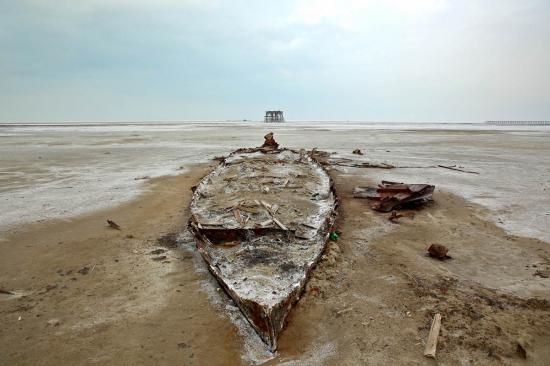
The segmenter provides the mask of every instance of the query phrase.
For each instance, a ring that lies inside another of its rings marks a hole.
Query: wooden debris
[[[273,221],[274,222],[283,230],[288,231],[288,228],[282,224],[279,220],[274,217],[272,217]]]
[[[372,209],[382,212],[389,212],[396,209],[400,209],[409,206],[423,204],[433,200],[433,193],[436,186],[425,184],[408,184],[385,181],[382,181],[377,188],[367,187],[355,187],[352,195],[356,198],[365,198],[369,199],[369,204]]]
[[[330,166],[331,165],[335,165],[348,167],[361,168],[371,168],[388,169],[392,169],[397,168],[394,166],[389,164],[383,163],[358,162],[345,162],[339,161],[334,163],[329,161]]]
[[[269,220],[266,220],[260,223],[260,226],[265,227],[271,224],[274,221],[271,219],[267,219]]]
[[[154,261],[162,261],[167,259],[167,256],[163,255],[164,256],[160,256],[152,258],[150,258]]]
[[[438,339],[439,334],[441,325],[441,316],[438,312],[434,317],[432,322],[431,327],[426,344],[424,352],[424,356],[431,358],[435,358]]]
[[[406,217],[414,218],[415,214],[413,212],[397,213],[398,212],[394,210],[394,212],[393,210],[388,218],[388,220],[394,223],[397,223],[399,218]]]
[[[427,249],[429,255],[438,259],[442,260],[446,259],[450,259],[451,257],[447,255],[447,254],[449,250],[446,246],[439,244],[431,244]]]
[[[243,219],[242,218],[240,211],[238,209],[234,209],[233,212],[233,214],[237,222],[237,223],[242,224]]]
[[[346,313],[353,310],[353,307],[348,307],[350,308],[343,309],[336,312],[336,314],[340,315],[341,314]]]
[[[536,270],[533,276],[537,276],[541,278],[549,278],[550,276],[550,270]]]
[[[479,172],[471,171],[469,171],[457,168],[454,166],[452,166],[438,165],[438,167],[452,170],[457,171],[473,174],[480,174]]]
[[[261,147],[264,150],[268,150],[266,151],[273,150],[277,150],[277,149],[279,145],[274,139],[274,136],[272,132],[270,132],[264,136],[265,141]]]
[[[115,222],[109,219],[108,218],[107,222],[110,227],[117,230],[121,230],[121,227]]]

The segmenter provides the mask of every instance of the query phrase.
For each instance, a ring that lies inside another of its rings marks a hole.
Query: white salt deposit
[[[3,232],[17,224],[53,218],[64,218],[117,204],[135,197],[144,187],[144,180],[134,180],[138,177],[178,174],[192,163],[204,162],[217,155],[223,155],[239,147],[252,147],[261,144],[265,132],[274,131],[277,142],[286,147],[327,150],[337,152],[339,156],[358,158],[350,152],[359,147],[366,153],[364,159],[409,166],[427,166],[441,164],[463,166],[467,170],[480,171],[479,175],[462,173],[444,169],[408,169],[390,170],[364,169],[370,179],[386,179],[435,184],[437,188],[449,190],[491,210],[491,219],[512,233],[538,238],[550,242],[550,167],[550,126],[490,126],[482,124],[434,124],[306,122],[267,125],[255,122],[204,122],[196,123],[146,124],[142,123],[70,125],[0,125],[0,228]]]

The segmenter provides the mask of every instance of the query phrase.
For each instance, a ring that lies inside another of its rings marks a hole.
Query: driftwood
[[[435,358],[438,338],[440,330],[441,324],[441,315],[438,313],[434,316],[431,327],[424,352],[424,356],[431,358]]]
[[[121,230],[121,227],[115,222],[109,219],[108,218],[107,222],[110,227],[117,230]]]
[[[343,162],[339,161],[333,163],[329,162],[330,165],[334,165],[347,167],[362,168],[369,168],[388,169],[392,169],[397,168],[394,166],[389,164],[383,163],[377,164],[379,163],[361,162]]]
[[[457,171],[473,174],[480,174],[479,172],[471,171],[469,171],[457,168],[453,166],[438,165],[438,167],[452,170]]]

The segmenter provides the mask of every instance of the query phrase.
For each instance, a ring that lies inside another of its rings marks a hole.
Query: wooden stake
[[[437,343],[441,325],[441,316],[438,312],[434,317],[432,323],[424,353],[424,356],[431,358],[435,358]]]

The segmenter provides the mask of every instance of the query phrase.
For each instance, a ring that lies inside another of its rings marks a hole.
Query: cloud
[[[483,0],[456,2],[441,0],[329,0],[233,1],[165,0],[104,0],[72,1],[21,0],[5,1],[0,18],[0,120],[137,119],[143,116],[162,119],[253,118],[269,105],[288,110],[293,119],[315,119],[317,111],[327,118],[358,119],[480,120],[524,114],[526,118],[547,118],[550,113],[550,48],[550,6],[544,0],[502,0],[497,7]]]
[[[357,30],[368,26],[372,23],[378,23],[381,21],[388,21],[396,18],[405,22],[431,15],[444,8],[446,2],[442,0],[363,0],[298,0],[288,19],[289,23],[301,24],[309,26],[316,26],[325,23],[332,24],[341,28],[349,30]]]

